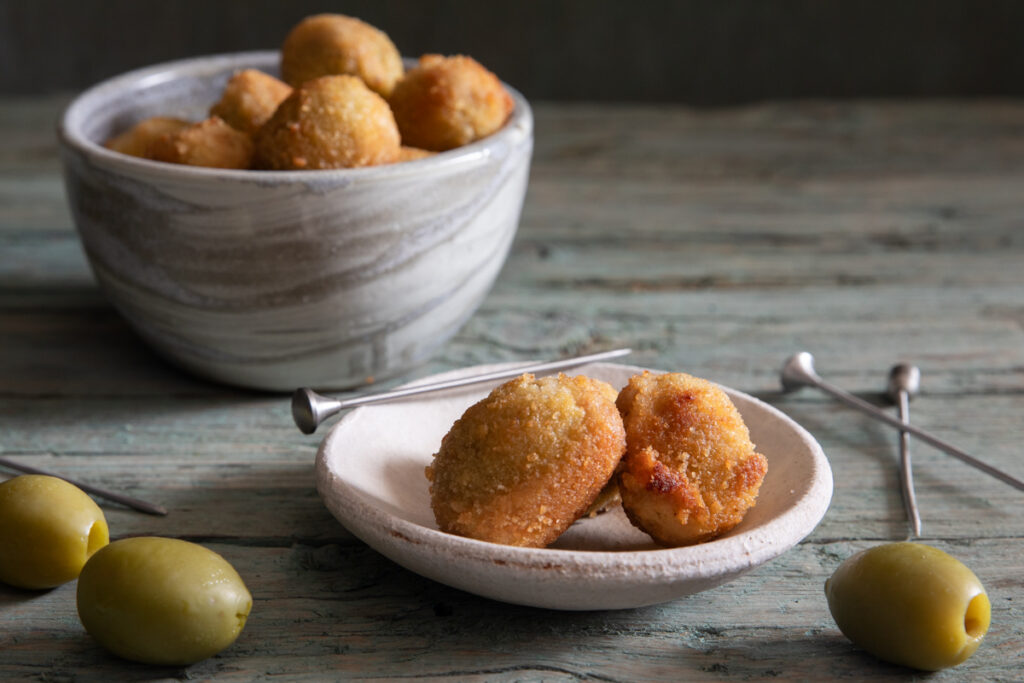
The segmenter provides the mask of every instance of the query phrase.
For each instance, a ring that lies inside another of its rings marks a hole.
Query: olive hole
[[[989,626],[990,618],[990,604],[986,594],[982,593],[974,597],[969,603],[966,610],[964,620],[964,628],[969,637],[976,639],[980,638],[986,633]]]

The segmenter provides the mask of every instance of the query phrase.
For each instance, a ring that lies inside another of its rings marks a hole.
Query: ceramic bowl
[[[437,528],[430,506],[429,487],[424,471],[453,422],[471,405],[488,394],[493,385],[479,385],[355,409],[346,415],[326,436],[317,455],[317,488],[328,509],[350,532],[390,559],[428,578],[482,596],[511,603],[562,610],[597,610],[631,608],[674,600],[727,583],[781,555],[813,531],[826,512],[832,496],[832,471],[820,446],[809,433],[779,410],[747,394],[723,387],[740,412],[760,453],[768,459],[768,469],[755,505],[738,526],[713,541],[682,548],[662,548],[630,524],[620,506],[599,516],[579,520],[549,548],[525,548],[495,544],[444,533]],[[621,387],[642,368],[600,362],[572,371]],[[428,383],[510,367],[504,365],[469,368],[422,380]]]
[[[141,69],[101,83],[77,97],[62,116],[59,132],[68,200],[87,258],[103,291],[139,334],[164,357],[201,376],[245,387],[284,391],[300,386],[342,388],[400,373],[425,360],[456,332],[482,301],[502,266],[517,227],[526,187],[532,147],[532,114],[526,99],[510,88],[516,108],[504,128],[484,140],[422,160],[361,169],[274,172],[209,169],[160,163],[118,154],[102,147],[102,141],[155,114],[202,120],[232,73],[246,67],[277,74],[278,52],[251,52],[195,58]]]

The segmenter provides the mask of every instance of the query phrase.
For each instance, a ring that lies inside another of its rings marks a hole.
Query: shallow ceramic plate
[[[780,555],[809,534],[824,516],[832,495],[832,473],[822,449],[809,433],[778,410],[746,394],[726,389],[750,429],[752,440],[770,464],[756,504],[740,525],[718,540],[690,547],[667,549],[655,545],[648,536],[631,526],[620,508],[576,523],[551,547],[543,549],[519,548],[468,539],[439,531],[433,518],[424,471],[448,430],[467,407],[484,397],[494,385],[483,385],[354,409],[330,431],[319,449],[317,460],[317,487],[330,512],[357,537],[397,563],[428,578],[479,595],[511,603],[566,610],[588,610],[629,608],[664,602],[720,585]],[[642,368],[611,364],[594,364],[572,371],[603,380],[618,388]],[[421,380],[431,382],[506,368],[515,364],[468,368]]]

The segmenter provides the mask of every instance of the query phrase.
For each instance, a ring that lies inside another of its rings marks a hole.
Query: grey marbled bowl
[[[284,391],[300,386],[342,388],[400,373],[424,361],[456,332],[483,300],[504,262],[517,227],[527,183],[532,146],[532,114],[526,99],[511,89],[516,109],[503,129],[482,141],[422,160],[361,169],[273,172],[208,169],[152,162],[111,152],[100,143],[143,118],[160,114],[201,120],[234,70],[252,67],[276,74],[277,52],[251,52],[195,58],[141,69],[101,83],[79,96],[64,113],[59,132],[68,200],[91,267],[104,293],[145,340],[169,360],[201,376],[245,387]]]

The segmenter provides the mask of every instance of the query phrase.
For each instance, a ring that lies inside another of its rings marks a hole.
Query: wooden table
[[[411,574],[355,540],[328,514],[314,490],[313,461],[319,438],[300,435],[290,421],[286,397],[239,391],[191,378],[154,357],[105,301],[91,277],[65,206],[52,129],[63,98],[0,99],[0,454],[161,503],[173,511],[164,519],[104,506],[114,537],[152,533],[200,542],[235,564],[256,598],[252,618],[233,648],[184,670],[128,664],[105,654],[81,629],[74,607],[75,583],[42,594],[0,587],[0,680],[140,680],[145,678],[531,680],[667,681],[790,678],[901,679],[912,673],[858,652],[838,631],[824,602],[823,583],[843,558],[860,549],[905,537],[906,525],[898,487],[896,433],[809,390],[783,396],[777,376],[784,358],[801,348],[815,353],[821,374],[880,406],[889,367],[900,360],[921,366],[925,390],[912,406],[913,422],[1021,478],[1024,467],[1024,102],[827,102],[768,104],[724,110],[538,105],[534,167],[520,231],[504,271],[480,310],[454,340],[414,376],[485,362],[555,357],[629,344],[633,363],[694,373],[757,395],[794,417],[819,439],[835,470],[835,499],[821,526],[799,547],[731,584],[672,603],[635,610],[575,614],[512,606],[476,597]],[[922,444],[914,445],[917,487],[927,541],[964,559],[986,584],[992,600],[993,625],[980,651],[964,665],[929,680],[1021,680],[1024,662],[1024,494]]]

